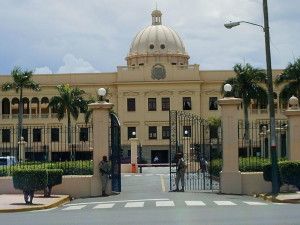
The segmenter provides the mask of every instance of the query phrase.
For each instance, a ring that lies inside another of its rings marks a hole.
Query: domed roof
[[[152,12],[152,25],[149,26],[141,30],[135,37],[132,42],[128,56],[126,59],[128,60],[139,56],[143,56],[164,55],[170,55],[174,56],[183,57],[187,60],[189,57],[186,51],[183,43],[181,39],[177,33],[172,29],[166,26],[162,25],[161,19],[162,13],[157,9]]]

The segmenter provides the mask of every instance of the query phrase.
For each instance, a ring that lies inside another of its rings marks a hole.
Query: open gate
[[[111,113],[110,116],[110,144],[111,149],[110,153],[110,157],[112,173],[112,191],[119,192],[121,192],[121,149],[120,128],[120,124],[119,120],[115,114]]]
[[[187,167],[185,174],[184,190],[219,190],[219,182],[217,178],[212,175],[212,163],[214,158],[221,155],[220,138],[220,128],[210,126],[207,121],[195,115],[180,111],[171,111],[170,113],[169,124],[170,122],[170,149],[169,153],[170,171],[170,190],[175,190],[176,188],[175,180],[176,176],[176,166],[177,160],[176,153],[182,153]]]

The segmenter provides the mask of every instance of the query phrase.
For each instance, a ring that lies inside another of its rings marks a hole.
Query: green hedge
[[[63,175],[92,175],[93,173],[93,161],[87,160],[84,160],[80,161],[75,161],[53,162],[40,162],[36,161],[28,162],[24,162],[17,166],[1,167],[0,168],[0,177],[7,176],[12,176],[13,172],[16,170],[20,170],[28,169],[26,170],[47,169],[62,169],[63,171]]]
[[[62,183],[63,170],[59,169],[49,169],[47,170],[48,174],[48,179],[47,186],[50,187],[57,185]]]
[[[48,174],[46,170],[45,169],[41,170],[37,169],[33,170],[23,169],[25,170],[18,170],[14,171],[13,176],[13,182],[14,188],[22,190],[28,192],[32,192],[45,189],[47,186],[48,178]]]
[[[298,189],[299,191],[300,189],[300,161],[289,161],[285,162],[279,163],[279,169],[280,179],[281,179],[283,183],[296,186]]]

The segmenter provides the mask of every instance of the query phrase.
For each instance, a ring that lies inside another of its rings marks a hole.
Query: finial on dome
[[[157,9],[157,5],[156,4],[156,9],[152,11],[152,25],[160,25],[162,24],[161,19],[162,15],[161,11]]]

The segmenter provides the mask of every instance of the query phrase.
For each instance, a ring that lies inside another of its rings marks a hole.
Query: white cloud
[[[140,5],[141,0],[91,0],[85,1],[63,0],[49,0],[37,1],[33,0],[9,1],[0,1],[0,21],[7,21],[0,24],[1,33],[0,38],[0,74],[9,74],[14,66],[19,66],[28,69],[35,68],[45,74],[48,66],[49,71],[65,73],[73,72],[112,72],[116,71],[117,67],[126,65],[125,58],[128,53],[131,42],[137,33],[142,29],[151,24],[151,12],[156,6],[156,0],[143,1]],[[192,64],[196,63],[201,65],[201,69],[232,69],[236,60],[243,59],[265,68],[264,34],[260,28],[245,24],[231,30],[225,29],[223,25],[231,20],[236,21],[243,20],[263,25],[262,0],[190,0],[188,5],[185,0],[165,0],[158,2],[158,8],[163,14],[162,22],[176,31],[184,43]],[[272,63],[272,68],[284,68],[288,62],[300,56],[300,43],[297,38],[300,33],[300,14],[297,10],[300,6],[300,0],[289,0],[289,4],[281,0],[268,1],[269,5]],[[62,64],[62,56],[67,57]]]
[[[64,65],[60,67],[57,73],[94,73],[98,72],[90,63],[86,61],[81,58],[76,58],[74,55],[70,54],[66,54],[63,59],[64,63]]]
[[[52,72],[49,68],[45,66],[46,67],[37,68],[35,69],[34,74],[52,74]]]

